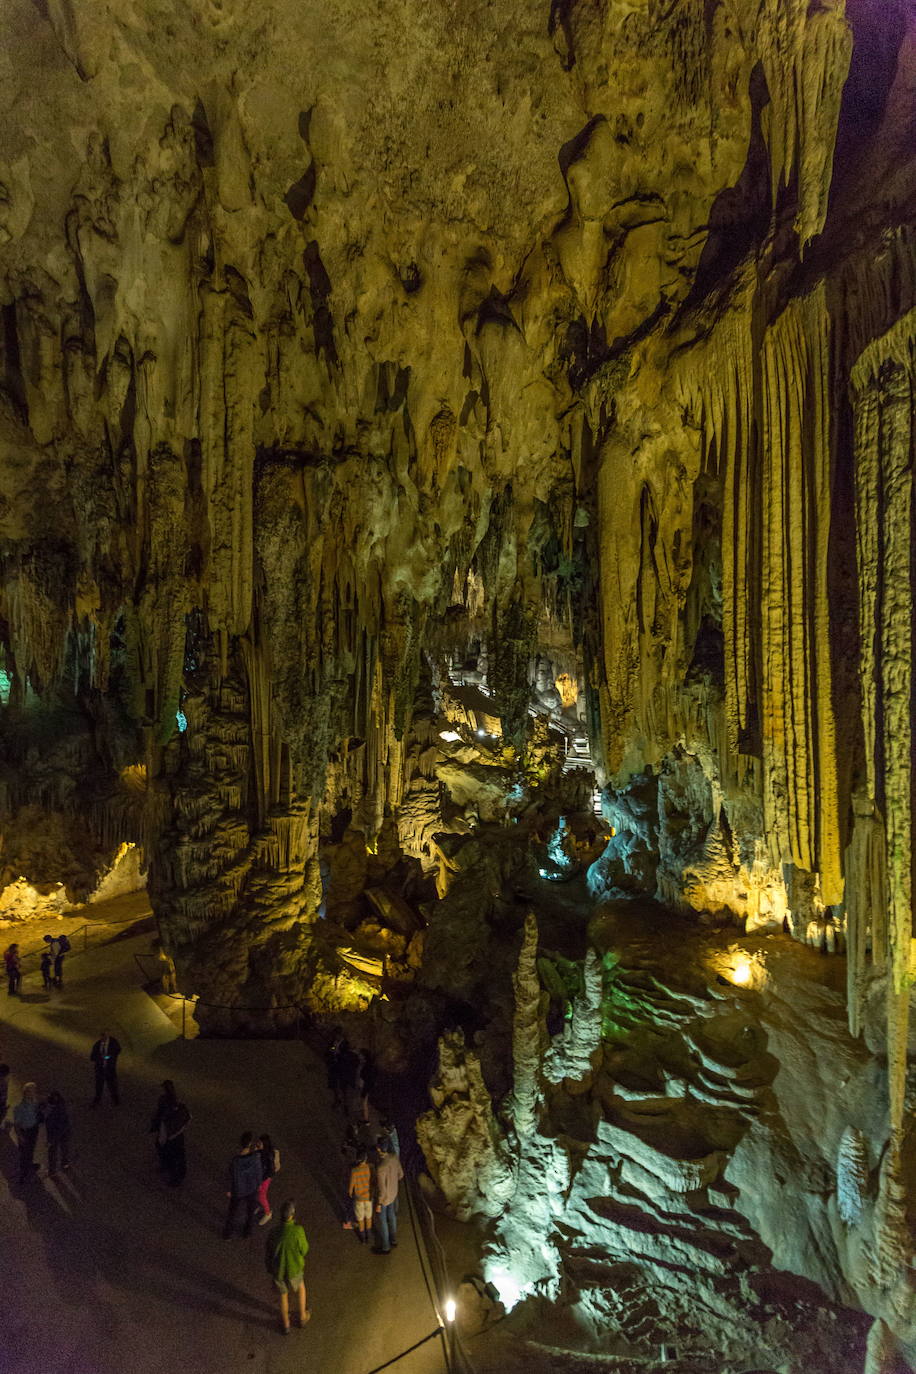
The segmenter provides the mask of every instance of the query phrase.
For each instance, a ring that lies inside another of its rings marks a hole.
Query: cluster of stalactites
[[[831,464],[830,321],[822,287],[791,303],[764,332],[760,349],[752,347],[750,303],[729,315],[708,341],[702,364],[693,354],[680,379],[681,398],[701,422],[707,463],[715,464],[723,498],[722,626],[724,643],[724,706],[729,750],[734,754],[759,752],[763,815],[774,859],[820,875],[821,899],[828,905],[842,900],[843,886],[838,807],[835,725],[832,701],[828,569]]]
[[[865,349],[850,374],[855,423],[856,524],[860,627],[859,678],[865,760],[864,789],[856,801],[850,865],[850,1017],[853,1030],[859,1029],[869,944],[874,964],[889,969],[888,1034],[892,1128],[901,1128],[904,1106],[909,989],[916,976],[912,922],[912,654],[913,441],[912,418],[916,395],[916,311],[911,311]]]

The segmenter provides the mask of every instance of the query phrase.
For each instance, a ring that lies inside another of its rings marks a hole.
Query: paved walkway
[[[11,1139],[0,1132],[0,1290],[3,1310],[0,1367],[8,1374],[172,1374],[179,1368],[194,1374],[292,1374],[368,1374],[431,1332],[438,1324],[403,1194],[400,1244],[389,1258],[376,1257],[340,1228],[339,1209],[345,1174],[341,1153],[342,1123],[330,1107],[321,1062],[300,1042],[184,1040],[144,991],[133,953],[147,954],[151,936],[125,934],[68,961],[65,989],[46,996],[36,975],[26,978],[21,1001],[0,990],[0,1058],[13,1066],[12,1108],[23,1080],[34,1079],[43,1093],[56,1086],[66,1095],[74,1121],[73,1168],[57,1181],[42,1178],[22,1191],[15,1186],[16,1151]],[[285,1197],[294,1197],[312,1247],[305,1271],[313,1319],[305,1330],[279,1335],[277,1304],[263,1262],[264,1227],[249,1239],[221,1240],[227,1164],[244,1129],[268,1129],[282,1152],[283,1170],[272,1186],[275,1215]],[[166,1188],[158,1174],[148,1122],[163,1078],[172,1077],[194,1115],[188,1134],[189,1174],[183,1189]],[[103,1027],[121,1040],[121,1106],[87,1110],[93,1086],[88,1050]],[[446,1364],[438,1337],[391,1366],[395,1374],[441,1374]]]

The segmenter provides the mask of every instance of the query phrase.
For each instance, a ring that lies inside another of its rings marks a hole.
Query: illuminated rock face
[[[409,862],[441,899],[474,861],[493,890],[510,872],[471,832],[522,816],[535,788],[574,788],[548,724],[588,735],[616,835],[591,874],[596,891],[636,894],[849,948],[849,1027],[889,1054],[890,1147],[882,1168],[885,1271],[899,1247],[912,943],[911,622],[914,168],[910,145],[915,17],[905,0],[755,0],[386,7],[190,2],[165,15],[143,0],[43,6],[12,0],[0,84],[0,265],[3,277],[0,397],[0,677],[3,866],[21,875],[11,836],[30,808],[85,826],[97,850],[76,876],[87,892],[125,841],[142,846],[161,932],[188,990],[214,1003],[266,1007],[273,1026],[300,1003],[365,1005],[378,986],[335,960],[361,889]],[[429,987],[463,935],[408,930],[392,957],[414,972],[426,956]],[[492,709],[449,695],[457,679],[492,693]],[[69,881],[42,866],[27,882]]]

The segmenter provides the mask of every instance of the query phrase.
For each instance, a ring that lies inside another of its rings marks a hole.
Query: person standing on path
[[[357,1152],[355,1164],[351,1167],[348,1194],[352,1198],[356,1225],[356,1233],[360,1242],[364,1244],[368,1242],[372,1211],[371,1186],[371,1172],[365,1149],[361,1149]]]
[[[230,1189],[227,1194],[229,1205],[223,1232],[223,1239],[231,1239],[234,1233],[236,1217],[240,1209],[244,1209],[243,1238],[250,1236],[257,1203],[258,1190],[262,1182],[261,1158],[254,1145],[254,1138],[251,1132],[245,1132],[240,1139],[238,1152],[230,1164]]]
[[[303,1227],[295,1221],[295,1202],[289,1201],[282,1206],[282,1225],[268,1237],[265,1256],[267,1268],[280,1295],[281,1324],[283,1334],[289,1334],[290,1328],[289,1309],[289,1292],[295,1292],[298,1296],[298,1323],[301,1328],[310,1320],[311,1314],[306,1305],[306,1289],[304,1281],[304,1262],[309,1250],[309,1244]]]
[[[376,1167],[376,1203],[375,1212],[377,1244],[373,1249],[374,1254],[388,1254],[397,1244],[397,1205],[399,1182],[404,1176],[400,1158],[392,1150],[390,1141],[386,1136],[378,1145],[379,1161]]]
[[[90,1059],[94,1066],[95,1074],[95,1095],[89,1106],[96,1107],[101,1101],[106,1085],[112,1101],[116,1107],[120,1103],[117,1076],[117,1062],[121,1049],[120,1043],[104,1029],[91,1050]]]
[[[379,1125],[380,1131],[380,1137],[387,1137],[390,1142],[390,1150],[400,1158],[400,1145],[398,1131],[390,1116],[385,1116],[380,1119]]]
[[[367,1048],[360,1051],[358,1076],[360,1111],[363,1123],[368,1124],[370,1120],[370,1100],[374,1094],[376,1073],[373,1056]]]
[[[280,1152],[272,1144],[271,1137],[266,1133],[262,1133],[257,1142],[257,1149],[261,1160],[262,1180],[257,1193],[257,1201],[262,1213],[258,1225],[265,1225],[273,1216],[268,1197],[269,1189],[273,1178],[280,1170]]]
[[[52,956],[50,948],[46,948],[41,954],[40,965],[40,970],[42,975],[44,992],[50,991],[52,986]]]
[[[340,1108],[346,1105],[342,1082],[341,1069],[341,1058],[345,1043],[344,1037],[341,1028],[337,1027],[334,1032],[330,1043],[325,1054],[327,1073],[327,1084],[332,1093],[334,1108]]]
[[[192,1117],[186,1105],[179,1100],[173,1080],[165,1080],[161,1086],[163,1090],[158,1102],[156,1112],[151,1122],[150,1131],[155,1133],[157,1154],[161,1168],[167,1173],[170,1187],[178,1187],[183,1182],[187,1171],[185,1139],[185,1130]]]
[[[36,1085],[31,1082],[23,1086],[21,1101],[15,1109],[13,1118],[19,1152],[19,1181],[20,1187],[31,1180],[37,1168],[34,1159],[34,1153],[38,1137],[41,1120],[41,1114]]]
[[[0,1063],[0,1128],[1,1130],[6,1118],[8,1108],[9,1096],[10,1069],[8,1064],[4,1063]]]
[[[54,982],[56,987],[60,989],[63,985],[63,967],[65,954],[69,952],[71,947],[68,937],[64,934],[58,936],[45,935],[45,940],[49,942],[53,960]]]
[[[46,1134],[48,1174],[52,1178],[56,1176],[59,1162],[63,1170],[69,1169],[70,1121],[67,1106],[62,1094],[55,1089],[49,1094],[42,1111]]]
[[[5,970],[8,980],[8,995],[12,996],[20,992],[21,980],[21,964],[18,943],[12,943],[7,949],[4,955],[4,962]]]

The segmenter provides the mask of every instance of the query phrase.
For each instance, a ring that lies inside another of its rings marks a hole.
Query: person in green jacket
[[[309,1249],[309,1244],[303,1227],[295,1221],[295,1202],[289,1201],[284,1204],[282,1211],[282,1226],[274,1229],[268,1238],[266,1248],[266,1266],[273,1280],[275,1289],[280,1293],[280,1308],[283,1334],[289,1334],[290,1328],[289,1305],[289,1292],[298,1293],[299,1317],[299,1326],[303,1327],[312,1315],[306,1308],[306,1289],[304,1281],[304,1261]]]

